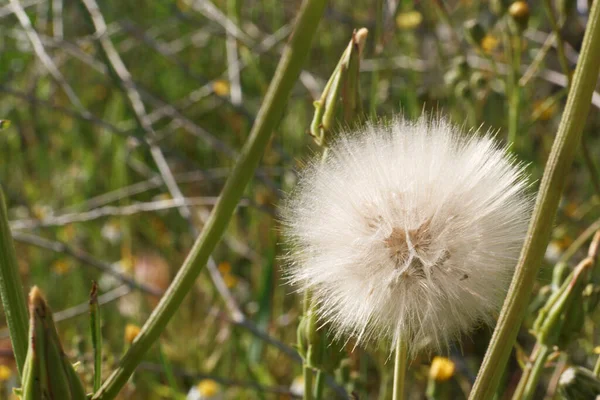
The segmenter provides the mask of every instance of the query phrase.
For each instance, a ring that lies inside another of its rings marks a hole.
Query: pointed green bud
[[[310,127],[310,132],[318,146],[326,146],[331,139],[331,132],[335,124],[342,120],[347,123],[352,121],[362,113],[362,105],[360,99],[359,82],[360,59],[368,32],[364,27],[353,33],[352,38],[325,87],[319,100],[314,102],[315,112]]]
[[[21,400],[57,399],[64,400],[85,400],[86,396],[82,383],[64,352],[55,327],[52,314],[38,287],[33,287],[30,292],[29,297],[30,326],[29,337],[29,345],[22,380],[22,387],[20,393]]]

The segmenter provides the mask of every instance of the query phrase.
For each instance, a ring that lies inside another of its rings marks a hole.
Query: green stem
[[[282,117],[288,99],[310,50],[311,43],[325,7],[326,0],[305,0],[299,12],[294,31],[283,54],[248,139],[241,151],[236,164],[224,187],[217,203],[203,229],[175,278],[158,305],[144,325],[140,333],[120,362],[117,368],[104,383],[93,399],[113,400],[150,348],[156,341],[194,284],[195,280],[205,265],[210,255],[221,238],[242,195],[255,170],[270,139],[273,130]]]
[[[486,400],[492,398],[497,388],[499,380],[505,368],[525,313],[534,283],[552,231],[554,219],[565,181],[581,138],[591,102],[592,95],[600,69],[600,29],[600,2],[594,2],[591,10],[578,65],[552,150],[549,157],[539,191],[528,232],[514,276],[496,328],[470,396],[471,400]]]
[[[544,6],[548,15],[553,32],[556,37],[556,45],[558,56],[559,62],[564,73],[567,79],[568,85],[569,87],[572,81],[571,76],[571,70],[568,63],[566,56],[564,47],[564,43],[561,32],[562,21],[559,23],[557,20],[550,0],[544,0]]]
[[[594,366],[593,372],[595,376],[596,376],[600,378],[600,355],[599,355]]]
[[[101,323],[101,319],[98,301],[98,288],[97,283],[93,280],[90,296],[89,306],[90,312],[90,323],[93,352],[94,365],[93,384],[93,391],[95,392],[100,388],[101,384],[102,356],[102,346]]]
[[[376,15],[374,37],[373,44],[374,42],[374,56],[380,55],[383,49],[382,37],[383,27],[383,12],[384,4],[383,0],[376,0],[375,9]],[[371,80],[369,104],[369,113],[372,118],[376,118],[377,112],[377,104],[379,89],[378,82],[379,84],[379,71],[375,68],[371,74]]]
[[[394,372],[393,391],[392,400],[404,400],[405,384],[405,379],[407,366],[408,354],[408,349],[406,341],[401,337],[397,340],[395,354]]]
[[[595,164],[594,159],[591,153],[585,136],[582,139],[582,152],[584,157],[584,161],[589,171],[590,175],[590,179],[591,181],[597,196],[600,198],[600,176],[597,169]]]
[[[19,273],[18,265],[8,221],[3,191],[0,186],[0,292],[2,303],[8,326],[14,354],[20,376],[22,374],[28,347],[28,315],[27,308],[23,291],[23,285]]]
[[[318,370],[316,374],[315,389],[315,397],[314,395],[315,400],[321,400],[323,395],[325,379],[325,375],[323,371],[322,370]]]
[[[520,67],[522,50],[521,51],[522,38],[516,35],[508,38],[509,46],[511,43],[511,38],[514,39],[515,44],[514,49],[512,52],[512,68],[510,82],[509,120],[509,126],[508,143],[511,149],[515,150],[517,137],[519,126],[519,121],[521,97],[521,90],[519,82]]]
[[[530,360],[524,370],[516,390],[512,398],[514,400],[531,400],[534,396],[537,385],[545,364],[551,352],[549,347],[545,345],[540,345],[535,353],[533,362]]]
[[[304,363],[303,366],[303,384],[304,382],[303,400],[313,400],[313,372],[311,367]]]

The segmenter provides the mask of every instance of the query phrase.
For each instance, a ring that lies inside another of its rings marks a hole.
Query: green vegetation
[[[0,289],[4,306],[0,326],[0,399],[11,398],[27,356],[26,294],[37,285],[52,308],[63,348],[90,394],[103,384],[95,399],[185,399],[189,392],[215,399],[261,399],[302,397],[303,375],[314,381],[314,398],[330,399],[353,393],[361,399],[390,399],[394,390],[394,358],[387,345],[355,348],[351,339],[340,358],[312,314],[298,330],[300,317],[311,308],[286,280],[278,214],[281,201],[297,182],[297,172],[342,128],[370,119],[444,114],[471,134],[492,129],[531,173],[532,195],[542,188],[531,239],[519,265],[521,288],[500,319],[512,327],[498,334],[486,363],[482,362],[494,329],[483,327],[444,354],[423,354],[408,364],[403,391],[435,399],[467,399],[482,364],[487,368],[471,395],[486,400],[497,392],[530,399],[559,395],[559,376],[569,366],[594,385],[600,372],[600,339],[592,321],[598,321],[600,221],[600,89],[593,92],[600,54],[590,43],[586,71],[573,76],[585,30],[600,31],[600,20],[567,1],[545,1],[542,8],[502,0],[440,1],[208,0],[167,2],[64,0],[11,0],[0,7],[0,183],[6,207],[0,204]],[[15,245],[3,223],[6,212]],[[303,370],[306,348],[314,354]],[[171,283],[175,282],[163,301],[158,302]],[[561,394],[574,392],[566,382]]]

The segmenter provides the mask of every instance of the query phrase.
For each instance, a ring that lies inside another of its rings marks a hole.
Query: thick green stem
[[[495,331],[470,396],[471,400],[486,400],[493,397],[515,342],[518,331],[524,317],[533,286],[552,231],[554,219],[562,191],[583,131],[600,68],[600,28],[600,2],[594,2],[590,14],[579,62],[554,144],[543,176],[529,229],[514,276]]]
[[[395,353],[394,374],[393,389],[392,400],[404,400],[405,386],[405,379],[407,366],[408,356],[408,347],[406,341],[401,337],[397,340]]]
[[[14,354],[20,376],[22,374],[28,347],[28,315],[23,286],[20,276],[11,233],[8,223],[7,213],[2,189],[0,186],[0,292],[2,303],[8,326]]]
[[[303,379],[304,387],[303,396],[303,400],[313,400],[313,369],[305,363],[303,365]]]
[[[236,164],[224,187],[220,197],[202,231],[181,268],[158,305],[144,325],[132,345],[119,363],[118,367],[105,382],[93,398],[106,400],[114,399],[141,361],[146,353],[157,340],[169,321],[193,286],[195,280],[205,265],[210,255],[221,238],[242,195],[255,170],[270,139],[272,131],[280,120],[292,89],[296,82],[310,49],[311,43],[325,7],[326,0],[305,0],[298,15],[295,29],[283,54],[248,139],[241,151]]]

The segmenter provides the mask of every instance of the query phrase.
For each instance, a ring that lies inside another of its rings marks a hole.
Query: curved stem
[[[326,0],[305,0],[299,13],[294,31],[283,54],[248,139],[240,153],[238,160],[205,226],[175,278],[158,305],[144,325],[140,333],[120,362],[117,368],[104,383],[93,399],[113,400],[141,361],[145,354],[156,341],[194,284],[195,279],[199,274],[222,236],[241,197],[256,168],[269,141],[272,131],[280,120],[292,89],[296,82],[309,51],[311,43],[325,7]]]
[[[526,310],[539,268],[552,231],[553,223],[560,198],[575,153],[579,144],[590,106],[592,95],[600,69],[600,48],[597,44],[600,40],[600,2],[594,2],[590,14],[579,62],[554,144],[543,176],[529,229],[513,279],[496,328],[470,396],[471,400],[485,400],[493,398],[503,371],[510,355]]]
[[[395,354],[394,372],[393,391],[392,400],[404,400],[405,384],[405,379],[407,366],[408,356],[408,349],[406,341],[401,337],[397,339]]]

